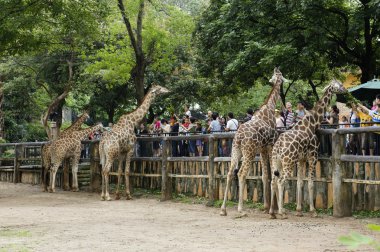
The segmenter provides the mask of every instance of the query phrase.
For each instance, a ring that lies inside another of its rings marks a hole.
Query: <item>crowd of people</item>
[[[183,116],[174,115],[167,119],[155,116],[152,124],[148,125],[142,123],[136,133],[139,136],[145,137],[154,136],[171,136],[201,134],[208,134],[228,132],[233,132],[237,130],[241,124],[252,119],[256,111],[252,109],[247,109],[245,117],[238,120],[231,111],[225,117],[220,115],[216,112],[208,111],[206,119],[200,119],[193,117],[188,105],[184,106]],[[326,128],[369,127],[375,123],[380,123],[380,95],[377,95],[370,109],[361,104],[350,104],[351,110],[349,114],[340,115],[340,111],[336,105],[331,106],[325,114],[321,127]],[[370,149],[376,154],[380,154],[380,134],[355,134],[347,135],[346,144],[347,153],[354,154],[361,154],[368,153]],[[195,140],[177,140],[171,141],[171,155],[174,157],[187,156],[208,156],[208,146],[207,137]],[[299,101],[294,111],[291,102],[286,103],[284,109],[275,109],[276,127],[285,130],[291,128],[309,112],[305,108],[305,102]],[[162,141],[138,141],[135,151],[135,156],[151,156],[158,157],[162,155]],[[218,142],[218,156],[229,156],[232,148],[232,139],[223,139]],[[96,132],[89,139],[100,139],[101,133]],[[82,156],[88,156],[87,147]],[[112,126],[108,129],[111,130]]]

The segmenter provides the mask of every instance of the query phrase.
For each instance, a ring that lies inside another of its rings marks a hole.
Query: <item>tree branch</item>
[[[131,44],[135,52],[136,60],[139,52],[138,49],[138,47],[136,41],[135,35],[134,34],[130,23],[128,18],[127,17],[125,12],[125,8],[123,2],[123,0],[118,0],[118,6],[120,10],[123,20],[124,23],[127,29],[128,34],[131,42]]]

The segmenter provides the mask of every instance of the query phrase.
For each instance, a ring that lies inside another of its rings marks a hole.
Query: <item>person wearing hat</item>
[[[285,118],[283,117],[283,113],[281,112],[280,114],[280,110],[276,109],[275,110],[276,126],[277,128],[281,128],[285,127]]]
[[[306,112],[304,104],[302,101],[300,101],[297,103],[296,118],[296,122],[301,121],[302,119],[306,114]]]

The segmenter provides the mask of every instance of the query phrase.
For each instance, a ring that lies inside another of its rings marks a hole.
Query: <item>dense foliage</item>
[[[151,108],[147,120],[151,121],[154,114],[169,116],[173,113],[180,114],[185,103],[204,111],[214,110],[224,114],[230,111],[242,116],[248,107],[259,107],[271,87],[267,83],[274,66],[280,66],[285,77],[291,81],[282,88],[282,100],[303,100],[312,105],[317,98],[323,86],[333,77],[343,78],[348,73],[359,74],[363,83],[380,72],[378,64],[380,40],[379,0],[300,1],[250,0],[111,0],[54,1],[36,0],[0,1],[0,91],[4,92],[4,96],[1,116],[5,117],[5,136],[8,141],[42,140],[48,138],[41,124],[41,118],[54,117],[60,126],[62,106],[67,106],[77,114],[86,108],[90,108],[91,122],[115,122],[121,114],[134,109],[152,84],[156,83],[168,87],[172,92],[158,100]]]

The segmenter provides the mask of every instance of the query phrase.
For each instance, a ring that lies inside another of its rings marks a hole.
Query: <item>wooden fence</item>
[[[160,142],[161,150],[161,155],[157,157],[148,156],[142,157],[136,156],[132,158],[131,169],[131,189],[136,188],[157,189],[162,191],[162,200],[170,199],[173,193],[190,194],[196,196],[208,197],[210,201],[222,199],[226,183],[226,177],[229,168],[230,156],[221,156],[220,146],[229,145],[235,133],[219,133],[215,134],[202,134],[187,136],[170,136],[138,137],[138,145],[150,149],[153,142]],[[347,135],[374,134],[369,137],[375,137],[376,132],[380,132],[380,127],[367,127],[365,128],[323,129],[318,131],[321,144],[319,159],[316,167],[315,192],[314,199],[317,208],[328,208],[333,207],[333,215],[337,217],[352,216],[352,210],[359,210],[363,209],[380,210],[380,156],[370,155],[357,155],[347,154]],[[0,180],[26,183],[39,184],[41,177],[41,147],[44,143],[34,143],[0,144]],[[83,141],[84,148],[89,154],[85,153],[79,168],[79,179],[81,189],[87,189],[96,192],[100,190],[101,182],[101,169],[99,161],[98,141]],[[252,167],[247,177],[247,184],[244,195],[244,199],[262,202],[263,196],[261,177],[262,172],[258,156],[252,163]],[[203,141],[206,149],[204,156],[178,157],[172,156],[174,146],[183,141],[189,142],[200,139]],[[285,203],[296,202],[296,172],[285,187]],[[237,179],[234,179],[229,195],[229,199],[237,200]],[[308,206],[307,171],[299,171],[304,173],[305,177],[303,204]],[[115,181],[117,173],[117,164],[115,164],[111,172],[111,181]],[[58,186],[63,184],[63,177],[61,173],[57,179]],[[374,144],[379,145],[380,140]]]

